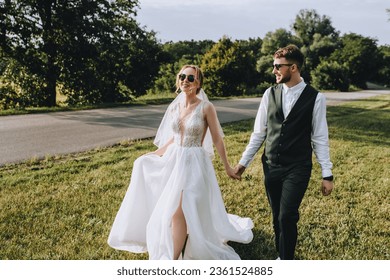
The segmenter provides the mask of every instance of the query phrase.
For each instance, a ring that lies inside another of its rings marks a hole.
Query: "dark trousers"
[[[276,249],[279,253],[280,258],[287,260],[294,259],[294,255],[297,239],[297,223],[299,219],[299,213],[298,209],[300,205],[308,185],[311,174],[312,166],[311,161],[284,166],[268,164],[263,155],[263,165],[265,186],[268,200],[272,210],[274,232]]]

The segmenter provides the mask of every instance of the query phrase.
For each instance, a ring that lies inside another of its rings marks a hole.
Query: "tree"
[[[262,54],[261,51],[263,44],[263,40],[259,37],[255,38],[250,38],[247,40],[239,40],[237,41],[242,47],[246,49],[246,51],[251,52],[256,60],[261,57]]]
[[[338,62],[347,66],[349,78],[352,85],[365,89],[367,88],[366,82],[372,80],[378,73],[378,66],[382,63],[380,54],[376,44],[376,40],[353,33],[349,33],[341,37],[341,41],[342,47],[334,51],[331,56],[330,59]]]
[[[340,46],[339,38],[335,39],[335,36],[331,35],[323,35],[316,32],[313,37],[313,41],[309,47],[305,47],[303,52],[307,54],[306,61],[306,67],[309,69],[313,69],[317,67],[321,60],[329,58],[334,51]]]
[[[292,27],[296,35],[301,40],[301,52],[305,55],[306,61],[305,68],[307,73],[316,68],[321,59],[324,58],[329,57],[332,52],[337,48],[339,40],[339,34],[332,25],[331,20],[328,16],[321,16],[314,10],[306,10],[302,9],[297,15]],[[305,79],[310,79],[310,76],[304,75]]]
[[[284,47],[290,44],[294,44],[300,47],[302,43],[301,43],[299,38],[295,36],[289,31],[283,28],[278,28],[280,29],[277,29],[273,32],[267,32],[264,38],[263,39],[263,43],[261,49],[261,53],[264,55],[273,55],[278,48]]]
[[[157,43],[153,32],[147,32],[140,28],[135,19],[138,1],[134,0],[76,0],[72,1],[60,0],[6,0],[1,4],[2,14],[1,42],[0,46],[2,54],[10,60],[17,61],[14,73],[21,69],[25,72],[27,79],[33,76],[42,81],[41,88],[32,88],[39,97],[36,105],[56,106],[56,89],[60,86],[71,102],[89,103],[117,101],[129,96],[124,96],[119,89],[124,85],[127,89],[127,95],[133,94],[138,95],[143,94],[158,70],[160,48]],[[9,77],[11,81],[18,82],[21,90],[28,91],[20,82]]]
[[[242,73],[243,75],[242,79],[242,83],[247,86],[240,86],[243,90],[242,94],[257,94],[259,93],[257,89],[258,84],[262,81],[260,73],[256,69],[256,62],[262,55],[261,51],[263,40],[260,38],[250,38],[247,40],[237,40],[238,47],[241,53],[242,63],[241,67],[243,67]]]
[[[2,56],[7,57],[10,63],[13,59],[18,63],[11,63],[10,71],[12,76],[22,71],[25,76],[34,76],[40,81],[39,84],[44,86],[45,95],[42,96],[40,105],[52,105],[55,100],[55,91],[58,69],[54,62],[54,57],[56,56],[55,35],[53,28],[53,18],[52,7],[55,1],[18,1],[6,0],[1,4],[2,16],[1,40],[0,44]],[[15,79],[16,82],[23,84],[24,79]],[[34,91],[33,87],[29,89]]]
[[[186,64],[193,64],[200,65],[204,54],[216,43],[210,40],[206,40],[196,41],[192,40],[190,41],[168,42],[162,45],[163,52],[162,54],[161,65],[156,79],[154,82],[153,86],[148,92],[152,94],[156,94],[162,92],[171,93],[176,90],[175,84],[176,78],[176,73]]]
[[[227,96],[242,95],[247,91],[248,87],[247,83],[255,70],[255,60],[252,52],[245,52],[245,48],[236,41],[234,43],[229,37],[223,37],[205,54],[202,60],[201,67],[203,69],[206,79],[204,87],[207,93],[216,96]]]
[[[328,16],[321,16],[313,9],[309,10],[301,9],[295,19],[295,21],[292,26],[292,28],[295,32],[298,37],[300,38],[303,45],[308,47],[313,43],[315,34],[320,34],[323,36],[330,36],[334,38],[338,38],[338,33],[332,25],[331,20]]]
[[[164,52],[168,55],[169,59],[168,63],[174,63],[181,59],[184,55],[190,60],[195,61],[199,55],[202,55],[208,51],[216,43],[211,40],[199,40],[201,41],[189,40],[191,41],[168,42],[163,45]]]
[[[373,81],[379,83],[388,87],[390,86],[390,45],[383,45],[385,46],[381,46],[378,48],[380,53],[381,59],[380,57],[381,62],[378,66],[378,75],[374,77]]]

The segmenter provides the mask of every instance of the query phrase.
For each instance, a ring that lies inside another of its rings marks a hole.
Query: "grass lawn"
[[[111,225],[127,188],[134,160],[141,155],[155,149],[150,139],[139,141],[121,143],[116,146],[72,155],[49,158],[40,161],[34,160],[25,163],[0,167],[0,259],[85,259],[147,259],[147,254],[133,254],[112,249],[106,243]],[[389,195],[390,175],[390,96],[388,95],[327,108],[330,133],[331,159],[334,165],[335,189],[331,196],[323,197],[319,191],[321,175],[319,165],[315,163],[309,187],[300,209],[299,236],[296,254],[298,259],[390,260],[390,206]],[[261,150],[241,181],[233,181],[226,176],[221,163],[217,156],[214,162],[221,189],[228,212],[252,218],[255,224],[253,242],[247,245],[231,244],[243,259],[274,259],[276,254],[273,244],[273,236],[270,211],[262,182],[263,178],[260,160]],[[237,163],[249,139],[253,124],[253,119],[223,125],[230,163]]]

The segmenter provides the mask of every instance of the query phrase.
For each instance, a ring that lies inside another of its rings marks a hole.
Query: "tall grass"
[[[106,242],[111,225],[127,188],[134,160],[141,155],[155,148],[150,140],[125,142],[113,147],[60,157],[50,157],[40,161],[34,160],[25,163],[0,167],[0,259],[147,259],[147,254],[133,254],[112,249]],[[354,260],[389,259],[390,237],[389,170],[390,164],[390,96],[384,96],[328,108],[328,120],[330,131],[331,157],[334,165],[335,189],[331,196],[323,197],[320,192],[321,173],[318,164],[314,165],[311,181],[301,207],[301,218],[299,222],[299,237],[296,254],[298,259],[343,259]],[[233,181],[226,176],[221,163],[217,156],[214,163],[227,210],[232,213],[253,218],[255,225],[253,242],[247,245],[231,243],[243,259],[273,259],[277,256],[274,247],[270,211],[262,182],[263,178],[259,153],[241,181]],[[237,163],[249,139],[253,124],[253,119],[224,125],[225,139],[231,164]]]

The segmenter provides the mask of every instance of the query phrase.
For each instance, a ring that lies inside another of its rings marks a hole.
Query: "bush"
[[[335,61],[327,61],[323,60],[315,69],[310,72],[311,77],[312,81],[312,85],[317,88],[323,90],[329,90],[348,91],[350,84],[348,74],[348,70],[346,66],[342,65]]]
[[[23,108],[27,106],[39,106],[42,102],[45,96],[41,93],[44,86],[44,82],[42,78],[37,75],[31,74],[26,67],[23,66],[14,60],[9,60],[1,66],[3,66],[0,72],[0,109],[4,109]]]

